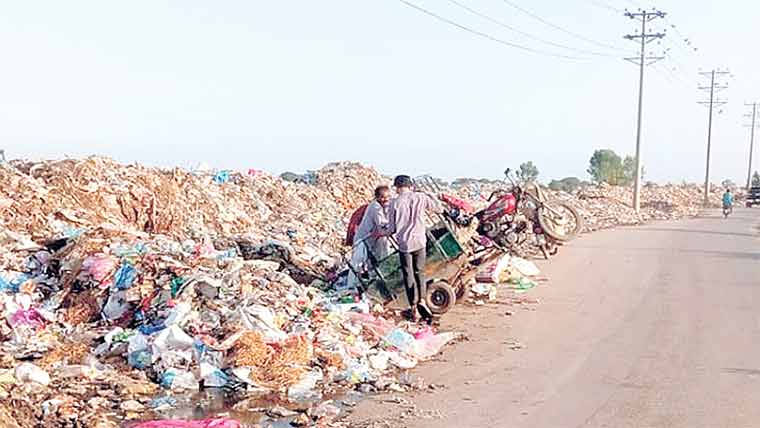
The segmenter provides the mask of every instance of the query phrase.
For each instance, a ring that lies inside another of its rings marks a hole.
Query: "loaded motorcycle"
[[[468,202],[451,195],[443,194],[439,196],[446,206],[445,215],[454,223],[463,227],[468,227],[477,220],[477,232],[480,238],[480,244],[484,246],[495,246],[504,251],[513,252],[528,240],[532,231],[536,244],[547,259],[556,253],[558,244],[569,241],[581,232],[583,225],[583,219],[575,208],[567,202],[560,200],[547,200],[541,188],[533,183],[521,184],[512,179],[510,168],[504,174],[511,185],[510,189],[499,189],[491,193],[488,199],[489,206],[476,212]]]

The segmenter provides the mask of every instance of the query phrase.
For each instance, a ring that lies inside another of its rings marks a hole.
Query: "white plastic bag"
[[[41,384],[47,386],[50,382],[50,376],[46,371],[35,365],[30,363],[23,363],[15,368],[15,377],[19,382],[28,383],[32,382]]]

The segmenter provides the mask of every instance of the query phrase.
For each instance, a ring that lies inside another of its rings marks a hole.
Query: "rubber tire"
[[[446,281],[435,281],[427,286],[427,294],[426,299],[427,305],[433,314],[438,315],[446,313],[455,305],[457,298],[455,291]]]
[[[572,213],[576,220],[575,228],[567,235],[559,235],[553,232],[547,225],[547,221],[542,214],[543,208],[540,207],[537,215],[539,224],[544,233],[551,238],[557,241],[566,242],[571,240],[581,233],[583,226],[583,218],[573,206],[563,201],[555,201],[547,201],[544,205],[560,205]]]

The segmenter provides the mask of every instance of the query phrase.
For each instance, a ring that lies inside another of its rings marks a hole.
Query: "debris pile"
[[[398,321],[398,317],[352,289],[327,285],[337,277],[334,269],[346,251],[342,243],[350,211],[371,199],[374,187],[388,181],[375,171],[356,163],[335,163],[291,181],[257,171],[193,171],[120,164],[102,157],[38,163],[16,161],[0,164],[0,417],[23,427],[114,427],[125,421],[160,416],[160,411],[201,390],[217,389],[246,400],[264,393],[310,402],[339,386],[364,391],[405,389],[392,374],[398,369],[408,369],[437,353],[457,336]],[[680,186],[645,187],[642,216],[636,216],[624,201],[630,200],[630,189],[604,187],[583,189],[578,195],[561,194],[579,206],[592,229],[695,214],[702,198],[697,189]],[[490,275],[491,283],[506,282],[518,292],[534,286],[535,265],[507,255]],[[470,181],[455,191],[482,206],[493,183]],[[336,416],[340,408],[325,402],[298,415],[301,424]],[[481,286],[474,291],[480,301],[492,295],[492,286]]]
[[[390,388],[404,390],[393,374],[399,368],[407,369],[439,352],[456,335],[397,321],[397,317],[350,289],[331,289],[325,281],[330,266],[339,257],[347,210],[368,199],[381,178],[376,172],[356,164],[333,164],[318,172],[313,184],[291,183],[257,172],[247,175],[225,172],[204,173],[120,165],[103,157],[36,164],[19,162],[0,168],[0,220],[0,318],[0,414],[10,414],[19,426],[85,426],[112,427],[126,420],[150,418],[159,409],[200,390],[219,389],[243,398],[258,394],[276,394],[294,400],[319,400],[321,393],[339,387],[368,391]],[[322,404],[303,417],[315,419],[334,417],[336,408]]]
[[[682,218],[696,216],[704,208],[703,201],[704,196],[702,187],[697,185],[685,184],[681,185],[649,185],[642,187],[641,196],[641,212],[637,215],[632,206],[633,191],[632,187],[602,185],[583,188],[573,196],[586,221],[586,226],[589,230],[593,230],[612,227],[618,225],[633,225],[654,220],[674,220]],[[710,197],[710,208],[720,207],[722,191],[714,187]]]

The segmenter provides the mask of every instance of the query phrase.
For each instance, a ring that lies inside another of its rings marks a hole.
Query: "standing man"
[[[390,188],[386,185],[377,186],[374,192],[375,200],[368,205],[365,210],[352,241],[353,248],[352,252],[351,265],[360,272],[364,271],[367,261],[374,262],[382,260],[388,256],[389,250],[389,238],[386,236],[380,236],[379,232],[387,226],[388,221],[387,214],[387,210],[391,197]],[[353,272],[349,272],[349,284],[353,285],[357,279]]]
[[[435,199],[426,194],[413,191],[413,181],[408,175],[400,175],[394,178],[394,186],[398,194],[397,198],[391,202],[388,214],[388,226],[384,232],[389,235],[394,235],[398,245],[402,271],[407,296],[410,306],[409,318],[413,321],[417,320],[419,315],[428,322],[432,321],[432,314],[425,303],[426,295],[426,281],[424,277],[424,272],[426,257],[426,227],[424,215],[426,211],[442,212],[441,208]]]

